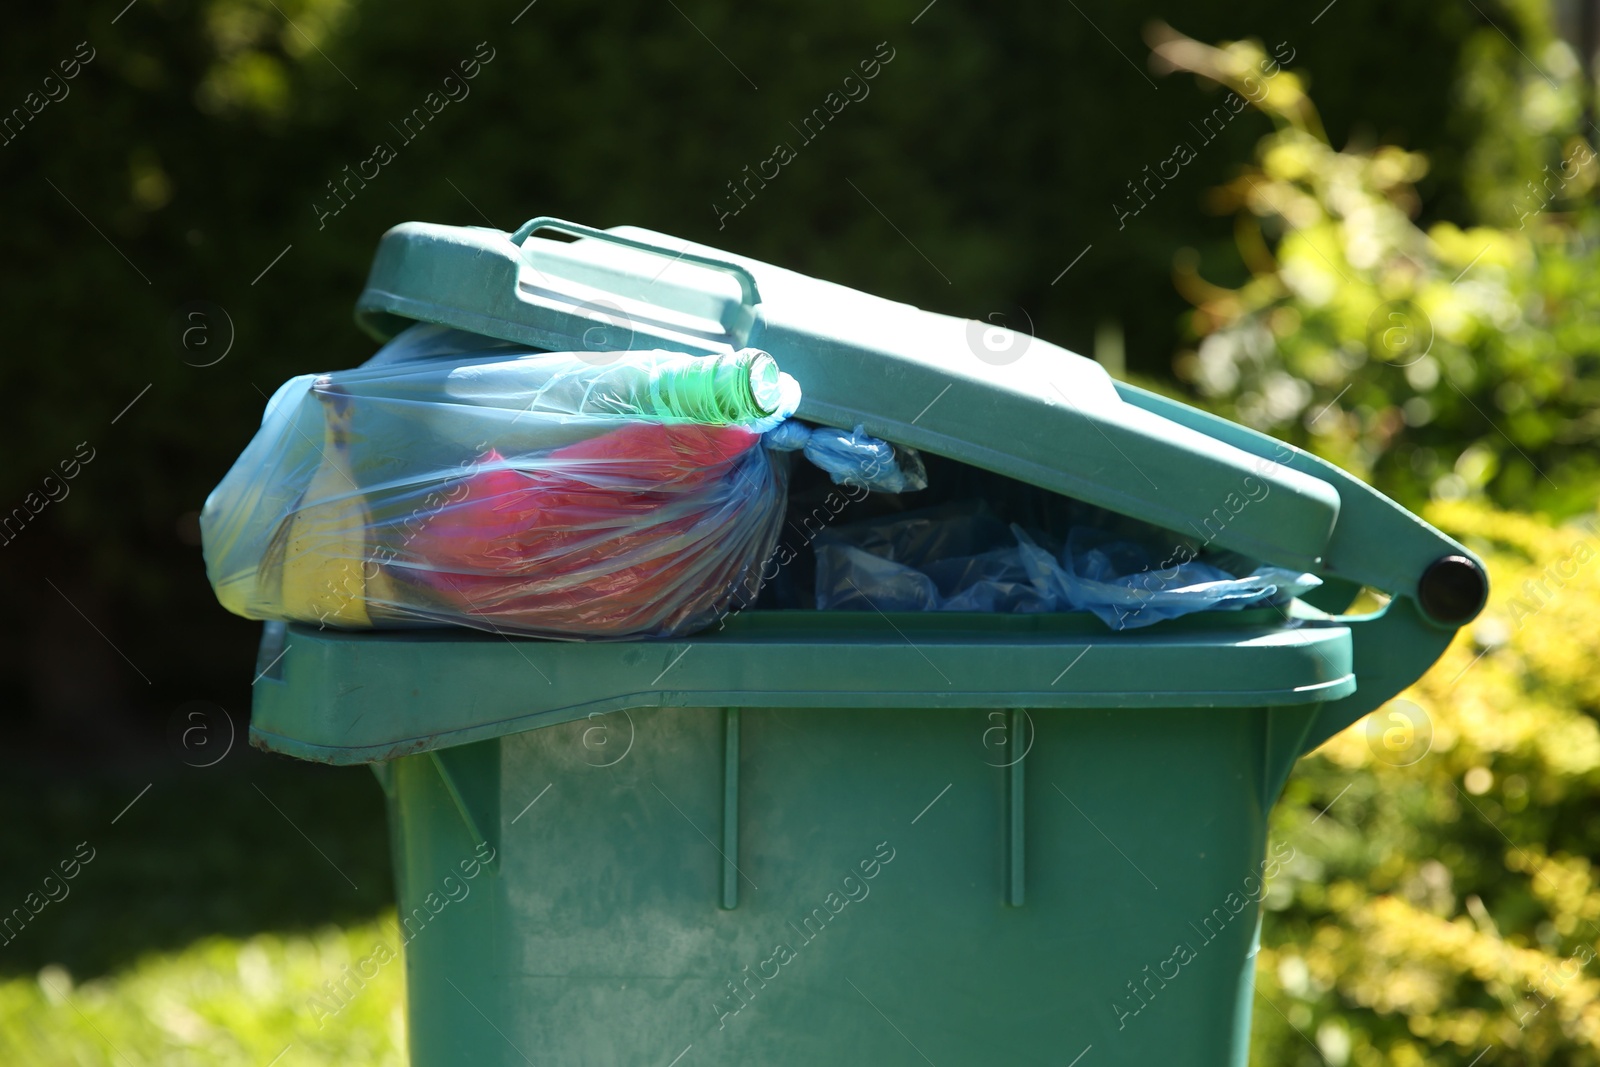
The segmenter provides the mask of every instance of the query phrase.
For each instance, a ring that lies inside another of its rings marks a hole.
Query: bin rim
[[[546,641],[465,630],[428,630],[369,633],[274,624],[260,654],[268,665],[256,682],[250,740],[258,747],[308,760],[339,764],[376,762],[578,720],[651,707],[833,708],[975,709],[1115,709],[1305,707],[1349,697],[1356,692],[1350,628],[1338,621],[1245,619],[1226,626],[1161,626],[1117,634],[1058,627],[1017,626],[1013,616],[970,616],[962,629],[933,614],[794,613],[854,618],[844,631],[774,619],[738,619],[719,633],[675,640],[599,643]]]

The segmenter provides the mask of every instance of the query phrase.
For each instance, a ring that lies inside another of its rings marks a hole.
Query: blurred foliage
[[[170,955],[150,956],[114,976],[76,984],[67,969],[52,964],[35,975],[0,982],[0,1061],[37,1067],[84,1067],[90,1065],[162,1064],[171,1067],[262,1067],[269,1064],[299,1065],[405,1067],[404,968],[398,957],[376,968],[375,947],[400,942],[392,911],[378,921],[290,936],[263,934],[240,940],[211,936]],[[329,1000],[323,984],[331,980],[348,982],[342,1001]],[[374,975],[359,986],[344,977],[365,962]],[[342,1007],[324,1011],[317,997]]]
[[[183,766],[130,754],[116,773],[83,774],[47,764],[8,767],[0,779],[0,810],[27,814],[26,827],[11,827],[3,837],[0,896],[8,910],[22,903],[83,842],[96,856],[71,882],[63,900],[46,904],[19,934],[14,928],[0,947],[0,979],[32,975],[46,965],[61,964],[80,981],[97,980],[134,964],[146,953],[175,951],[210,934],[242,939],[259,930],[310,932],[327,923],[355,924],[369,920],[394,901],[383,795],[366,767],[331,768],[262,753],[246,745],[242,715],[234,746],[212,767]]]
[[[1255,163],[1216,191],[1215,208],[1235,218],[1237,247],[1251,275],[1233,288],[1206,282],[1197,255],[1179,257],[1176,282],[1196,306],[1188,321],[1199,345],[1178,355],[1177,371],[1222,413],[1305,446],[1366,477],[1484,556],[1491,574],[1491,604],[1414,688],[1301,763],[1274,814],[1274,833],[1298,852],[1267,898],[1258,992],[1253,1063],[1371,1067],[1493,1063],[1592,1067],[1600,1063],[1600,822],[1600,678],[1592,654],[1600,623],[1600,322],[1600,213],[1590,200],[1600,166],[1580,127],[1587,89],[1565,44],[1539,38],[1538,7],[1524,4],[1532,53],[1520,69],[1484,68],[1466,80],[1468,99],[1505,94],[1522,125],[1472,156],[1473,210],[1453,219],[1429,212],[1416,190],[1428,169],[1427,154],[1384,143],[1333,147],[1300,77],[1286,70],[1261,83],[1268,50],[1249,40],[1214,48],[1166,31],[1152,42],[1161,62],[1246,94],[1277,126],[1257,147]],[[1544,169],[1538,181],[1506,179],[1533,164]]]
[[[1332,148],[1296,75],[1283,72],[1255,102],[1279,127],[1257,146],[1257,164],[1217,191],[1216,207],[1236,213],[1238,249],[1253,273],[1241,287],[1224,289],[1204,281],[1193,256],[1179,261],[1178,284],[1197,305],[1190,322],[1201,343],[1178,358],[1177,370],[1223,413],[1320,453],[1410,504],[1482,494],[1502,503],[1567,516],[1590,507],[1600,486],[1600,218],[1588,195],[1600,174],[1595,152],[1576,131],[1584,88],[1570,49],[1554,41],[1545,48],[1546,65],[1564,80],[1531,69],[1518,85],[1526,143],[1548,151],[1540,182],[1496,191],[1490,217],[1514,213],[1515,226],[1420,224],[1416,184],[1427,171],[1426,156],[1392,146]],[[1244,91],[1245,78],[1267,57],[1258,45],[1242,41],[1217,49],[1177,39],[1157,48],[1173,63]]]
[[[1600,512],[1562,527],[1474,502],[1429,504],[1424,516],[1483,555],[1491,573],[1491,601],[1480,621],[1459,635],[1434,670],[1404,695],[1424,716],[1398,749],[1368,739],[1419,714],[1395,703],[1333,739],[1300,765],[1274,815],[1274,838],[1294,844],[1297,856],[1268,894],[1257,990],[1279,1010],[1257,1005],[1254,1064],[1339,1066],[1507,1064],[1590,1067],[1600,1063],[1600,851],[1600,674],[1594,670],[1593,640],[1600,631]]]
[[[0,810],[26,815],[5,834],[0,893],[8,908],[23,906],[28,894],[53,894],[50,902],[0,947],[0,1064],[51,1067],[234,1064],[265,1067],[292,1042],[277,1067],[311,1064],[404,1064],[403,965],[390,960],[331,1017],[324,982],[347,982],[343,967],[373,956],[376,942],[396,945],[383,795],[365,767],[329,768],[262,754],[239,740],[214,766],[176,768],[153,761],[90,777],[47,765],[11,766],[0,778]],[[81,843],[92,857],[63,888],[43,883]]]

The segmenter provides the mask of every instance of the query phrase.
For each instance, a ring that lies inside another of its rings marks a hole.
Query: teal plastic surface
[[[1302,730],[1315,705],[1273,709],[1029,709],[1015,747],[1006,733],[1008,713],[973,709],[783,708],[647,708],[522,733],[388,764],[413,1064],[521,1067],[532,1064],[736,1067],[1056,1065],[1242,1067],[1247,1057],[1251,963],[1263,877],[1277,874],[1294,850],[1265,842],[1270,799],[1262,791],[1271,737]],[[468,881],[460,865],[491,854],[495,861]]]
[[[251,732],[256,744],[303,759],[339,764],[373,762],[638,707],[880,707],[917,711],[935,708],[1191,708],[1202,718],[1207,708],[1248,706],[1306,706],[1355,694],[1349,627],[1335,622],[1286,625],[1275,608],[1218,615],[1201,615],[1126,634],[1110,634],[1096,619],[1073,615],[993,616],[988,615],[751,612],[735,617],[720,631],[673,642],[563,643],[516,640],[464,629],[373,634],[291,625],[261,653],[270,669],[257,681]]]
[[[608,644],[515,640],[477,632],[361,633],[273,625],[262,645],[251,732],[255,745],[313,761],[372,764],[389,800],[413,1064],[912,1065],[1241,1066],[1246,1062],[1262,883],[1293,856],[1265,840],[1268,815],[1296,758],[1415,681],[1472,613],[1429,619],[1419,604],[1458,604],[1422,578],[1441,558],[1471,553],[1342,471],[1246,429],[1112,380],[1095,364],[1042,341],[1011,338],[1014,362],[980,359],[982,324],[936,315],[639,229],[600,231],[537,218],[516,234],[410,223],[384,236],[357,317],[379,339],[424,319],[550,349],[766,349],[803,384],[801,416],[940,454],[1327,579],[1308,604],[1191,617],[1115,634],[1090,617],[743,612],[711,632],[676,641]],[[1335,617],[1364,585],[1393,595],[1380,612]]]

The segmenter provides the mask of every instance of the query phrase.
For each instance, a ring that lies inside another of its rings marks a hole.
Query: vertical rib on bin
[[[725,708],[724,713],[724,763],[723,790],[721,907],[730,911],[738,905],[738,785],[740,750],[740,708]]]
[[[1025,732],[1027,720],[1026,711],[1012,708],[1009,718],[1007,765],[1007,834],[1006,903],[1015,908],[1024,905],[1025,867],[1024,835],[1025,825],[1024,793],[1025,783],[1023,766],[1027,751]]]

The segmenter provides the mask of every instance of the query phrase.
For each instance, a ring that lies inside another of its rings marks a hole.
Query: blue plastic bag
[[[776,451],[801,451],[810,462],[829,474],[836,485],[857,484],[873,491],[898,494],[927,488],[926,470],[917,452],[867,435],[861,425],[850,431],[829,427],[813,427],[794,419],[788,419],[766,433],[765,446]]]
[[[1136,628],[1195,612],[1282,604],[1322,584],[1317,577],[1276,567],[1259,567],[1243,578],[1194,557],[1193,550],[1177,545],[1166,551],[1086,525],[1072,526],[1059,552],[1049,551],[1019,526],[1005,524],[981,505],[957,505],[837,528],[817,538],[816,606],[821,610],[966,611],[997,613],[1088,611],[1116,630]]]

